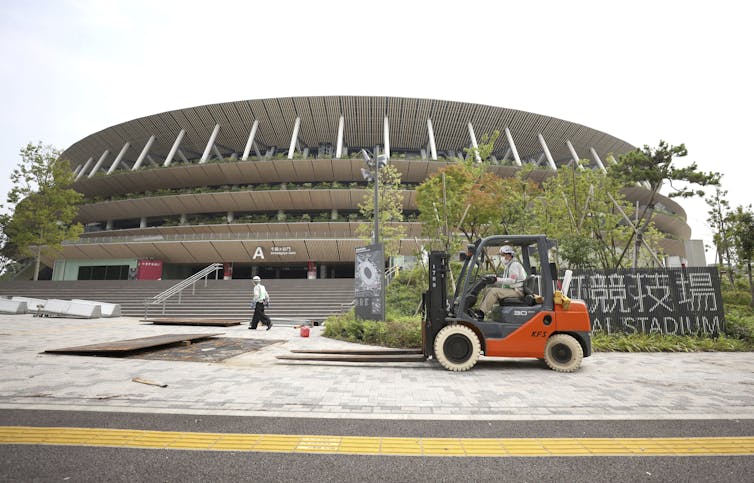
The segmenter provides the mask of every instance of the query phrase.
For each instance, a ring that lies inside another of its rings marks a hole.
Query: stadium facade
[[[523,164],[536,164],[535,175],[540,181],[574,160],[586,159],[592,169],[603,169],[608,155],[620,155],[636,148],[623,140],[583,125],[543,115],[492,106],[440,100],[388,97],[327,96],[260,99],[199,106],[151,115],[106,128],[73,144],[62,155],[71,161],[76,181],[73,187],[86,197],[77,217],[86,230],[78,241],[67,242],[56,260],[48,260],[56,280],[136,278],[182,278],[211,263],[223,262],[227,277],[248,278],[257,273],[268,278],[312,278],[353,277],[354,251],[365,243],[357,234],[359,205],[370,192],[361,172],[366,166],[359,150],[388,154],[391,162],[402,174],[406,236],[400,243],[401,256],[412,256],[423,245],[420,222],[416,221],[415,187],[489,133],[499,130],[491,167],[500,176],[512,176]],[[684,257],[690,232],[682,206],[661,196],[654,223],[667,236],[662,245],[667,254]],[[639,186],[625,191],[627,198],[640,204],[648,199],[649,191]]]

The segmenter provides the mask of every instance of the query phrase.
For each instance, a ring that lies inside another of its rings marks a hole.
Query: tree
[[[731,227],[732,238],[737,260],[739,265],[745,266],[747,274],[750,292],[752,296],[750,306],[754,309],[754,281],[752,271],[752,264],[754,257],[754,213],[750,204],[746,209],[740,206],[728,217]]]
[[[441,240],[446,250],[455,245],[456,235],[460,231],[469,243],[488,233],[491,226],[499,222],[502,199],[502,180],[492,173],[485,172],[482,166],[476,165],[471,160],[463,161],[447,166],[423,182],[417,189],[417,205],[426,235],[430,238]]]
[[[661,188],[667,183],[670,189],[669,198],[682,197],[704,196],[704,190],[695,189],[694,184],[703,187],[708,185],[719,186],[720,174],[715,172],[705,173],[699,171],[695,162],[686,167],[677,167],[673,164],[675,159],[685,157],[688,153],[684,144],[677,146],[668,145],[665,141],[660,140],[657,148],[650,148],[647,144],[641,149],[637,149],[619,157],[617,163],[610,165],[608,169],[608,175],[622,181],[627,186],[632,186],[638,183],[645,184],[651,193],[639,215],[635,230],[630,236],[619,258],[619,264],[633,241],[635,248],[634,267],[637,263],[637,257],[645,231],[652,220],[656,204],[656,198]]]
[[[398,255],[400,239],[404,237],[407,232],[401,223],[404,219],[403,214],[403,196],[401,190],[401,173],[391,163],[379,169],[378,205],[379,239],[385,244],[385,253],[387,257]],[[372,238],[374,215],[374,200],[373,193],[375,186],[371,183],[369,193],[358,206],[363,217],[372,220],[372,224],[360,224],[357,228],[357,232],[364,238]]]
[[[730,287],[734,287],[734,274],[732,264],[732,255],[731,251],[733,242],[730,221],[730,206],[725,197],[728,191],[724,191],[717,187],[713,196],[704,199],[710,208],[708,221],[714,230],[713,239],[715,246],[720,267],[727,265],[727,271]]]
[[[541,186],[530,179],[531,174],[536,170],[536,165],[529,164],[524,166],[517,171],[515,177],[502,179],[501,196],[501,202],[498,208],[499,223],[495,228],[496,232],[502,234],[522,234],[540,232],[535,213],[533,209],[533,204],[542,194]]]
[[[445,167],[424,181],[416,190],[417,205],[425,234],[431,239],[440,240],[446,252],[450,252],[458,243],[457,234],[461,232],[467,241],[471,242],[488,234],[500,224],[501,206],[504,202],[505,181],[488,170],[488,160],[494,148],[494,143],[500,133],[496,131],[490,136],[484,135],[477,147],[466,149],[467,157]]]
[[[13,186],[7,197],[8,204],[14,206],[12,213],[7,213],[0,216],[0,223],[11,247],[15,250],[14,256],[33,257],[35,261],[34,280],[38,279],[42,256],[50,256],[59,251],[64,240],[75,238],[83,231],[82,226],[74,221],[82,195],[69,187],[74,180],[69,162],[60,158],[60,152],[49,146],[29,144],[20,151],[21,160],[10,176]]]
[[[629,237],[631,229],[627,224],[621,210],[625,213],[630,211],[630,206],[619,192],[621,184],[601,171],[581,168],[582,161],[569,168],[563,168],[543,183],[542,194],[531,206],[536,218],[536,226],[543,232],[559,241],[559,255],[569,268],[595,268],[610,269],[619,267],[619,248]],[[656,231],[648,229],[645,237],[655,250]]]
[[[17,260],[21,257],[18,251],[18,248],[14,242],[8,239],[5,233],[0,233],[0,279],[12,279],[18,271],[22,269],[22,265]],[[0,223],[4,228],[4,223],[2,220],[2,215],[0,215]]]

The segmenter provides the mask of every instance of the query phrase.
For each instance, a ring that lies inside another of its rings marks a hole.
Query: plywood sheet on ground
[[[116,341],[80,346],[57,349],[46,350],[45,353],[76,354],[92,354],[123,353],[140,350],[183,342],[199,340],[221,335],[221,333],[205,333],[201,334],[167,334],[156,336]]]
[[[187,345],[180,345],[158,348],[153,350],[141,351],[126,354],[122,357],[126,358],[171,361],[194,362],[218,362],[245,353],[258,351],[272,344],[285,342],[284,340],[231,338],[224,337],[205,340]]]

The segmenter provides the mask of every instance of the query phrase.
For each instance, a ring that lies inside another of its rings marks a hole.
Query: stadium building
[[[592,169],[603,169],[609,154],[620,155],[636,148],[621,139],[579,124],[539,114],[485,105],[427,99],[382,97],[328,96],[260,99],[199,106],[147,116],[103,129],[82,139],[64,151],[63,157],[71,161],[75,176],[74,188],[86,196],[77,218],[86,228],[79,240],[65,243],[57,260],[47,260],[54,280],[150,278],[181,279],[214,262],[224,263],[226,278],[249,278],[257,273],[265,278],[353,278],[355,249],[365,244],[355,231],[361,221],[358,206],[370,192],[361,172],[366,166],[359,150],[386,155],[402,174],[406,236],[400,245],[401,256],[412,257],[423,244],[420,224],[416,219],[415,187],[480,140],[482,135],[500,131],[491,163],[500,176],[512,176],[523,164],[535,164],[539,181],[575,160],[586,159]],[[682,207],[661,195],[654,222],[667,236],[662,245],[667,254],[685,258],[691,232]],[[649,190],[637,187],[625,191],[627,198],[640,204],[649,198]]]

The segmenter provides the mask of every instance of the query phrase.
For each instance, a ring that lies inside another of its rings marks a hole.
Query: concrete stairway
[[[0,296],[21,296],[45,299],[53,298],[69,300],[75,298],[120,304],[123,316],[144,317],[144,300],[174,285],[179,280],[147,281],[25,281],[0,281]],[[274,320],[321,320],[342,310],[344,305],[352,302],[354,297],[354,279],[320,279],[314,280],[294,279],[279,279],[263,281],[270,295],[271,303],[266,313]],[[163,315],[162,305],[149,306],[149,317],[193,317],[239,319],[250,319],[252,314],[250,306],[252,284],[251,280],[208,280],[206,288],[202,279],[195,286],[195,295],[189,287],[184,291],[179,305],[177,295],[167,301]]]

